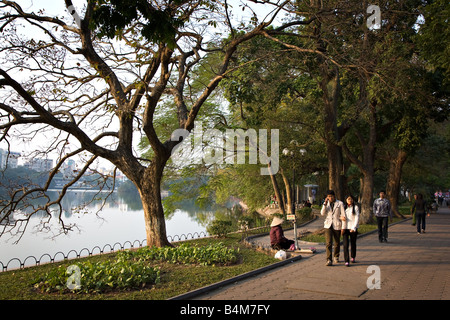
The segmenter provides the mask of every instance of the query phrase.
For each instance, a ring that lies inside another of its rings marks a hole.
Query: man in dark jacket
[[[426,222],[425,221],[425,214],[426,216],[428,210],[427,205],[427,204],[423,198],[423,196],[420,192],[417,196],[417,199],[416,199],[412,208],[411,211],[415,213],[417,226],[417,232],[418,234],[425,233]],[[429,212],[428,215],[429,217]]]
[[[387,242],[388,232],[388,221],[389,217],[392,221],[392,214],[390,201],[386,198],[386,194],[384,190],[381,190],[379,194],[380,198],[376,199],[373,204],[373,212],[377,220],[378,230],[379,242]]]

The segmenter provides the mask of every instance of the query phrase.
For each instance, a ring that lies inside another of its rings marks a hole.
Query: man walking
[[[392,219],[392,214],[390,201],[386,198],[386,194],[384,190],[381,190],[379,194],[381,197],[375,200],[373,206],[373,212],[377,220],[378,230],[379,242],[387,242],[388,234],[388,218]]]
[[[326,242],[326,255],[327,259],[326,266],[332,266],[333,262],[336,263],[339,261],[340,245],[340,240],[341,228],[342,224],[341,219],[345,220],[345,215],[344,204],[341,200],[336,200],[334,190],[329,190],[321,211],[321,215],[326,215],[324,223]],[[333,261],[332,258],[332,254],[333,240],[334,244]]]

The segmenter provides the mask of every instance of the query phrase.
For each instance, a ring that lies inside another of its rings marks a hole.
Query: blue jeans
[[[376,217],[377,219],[378,229],[378,233],[379,241],[382,241],[387,240],[388,234],[388,221],[389,217]]]

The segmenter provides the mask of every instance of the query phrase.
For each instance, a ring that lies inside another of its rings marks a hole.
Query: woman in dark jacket
[[[282,229],[281,224],[285,221],[279,217],[275,217],[272,222],[271,225],[270,235],[271,247],[274,249],[279,250],[284,249],[288,249],[295,243],[294,240],[290,240],[284,237],[284,233]]]
[[[427,210],[427,205],[423,198],[423,195],[419,193],[417,197],[411,210],[413,213],[415,209],[415,212],[417,228],[417,232],[418,234],[423,233],[425,233],[425,215],[427,214],[428,208]],[[429,217],[429,212],[428,215]]]

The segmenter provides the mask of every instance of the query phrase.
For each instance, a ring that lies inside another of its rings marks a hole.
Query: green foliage
[[[450,36],[450,30],[448,26],[448,18],[450,14],[450,6],[447,0],[437,0],[435,1],[429,1],[423,10],[424,23],[420,27],[419,31],[416,38],[418,45],[427,61],[432,65],[432,67],[440,69],[444,75],[445,83],[448,87],[450,84],[450,43],[448,40]]]
[[[298,210],[296,210],[296,215],[298,220],[301,221],[305,219],[306,218],[311,218],[312,210],[312,208],[310,207],[305,207]]]
[[[176,15],[182,13],[177,11],[177,6],[182,4],[183,1],[177,0],[169,1],[168,7],[154,7],[146,0],[123,1],[117,0],[97,0],[93,13],[93,17],[92,28],[97,28],[100,36],[104,36],[112,38],[121,33],[123,29],[135,21],[140,20],[142,28],[141,33],[146,39],[154,43],[163,42],[174,48],[175,46],[175,36],[177,29],[185,24],[182,17]]]
[[[208,180],[208,185],[204,189],[205,193],[207,190],[214,194],[216,203],[225,204],[231,195],[242,200],[248,207],[250,212],[266,205],[269,195],[273,193],[273,188],[269,177],[260,175],[260,165],[244,164],[246,165],[236,165],[230,166],[222,170],[218,170],[215,175]]]
[[[47,294],[33,288],[32,281],[38,277],[42,278],[46,272],[58,268],[58,265],[65,265],[64,270],[75,261],[66,261],[55,264],[44,264],[19,270],[0,272],[0,300],[74,300],[78,299],[103,300],[162,300],[206,286],[271,264],[278,261],[264,252],[248,247],[242,243],[240,234],[233,234],[223,240],[204,238],[190,240],[188,244],[204,247],[220,242],[227,247],[232,247],[239,250],[239,262],[225,267],[195,265],[197,266],[168,263],[159,263],[161,278],[158,284],[134,290],[116,290],[104,293],[72,294]],[[98,255],[75,260],[80,263],[84,261],[103,261],[116,259],[117,253]]]
[[[80,288],[74,291],[85,293],[96,293],[118,289],[130,289],[142,287],[148,284],[157,284],[160,280],[160,273],[159,268],[150,266],[146,261],[135,261],[127,260],[125,255],[118,255],[117,260],[109,260],[102,262],[97,262],[93,263],[89,261],[76,263],[80,270]],[[67,268],[61,266],[54,268],[43,276],[35,280],[34,287],[44,292],[53,292],[57,291],[61,292],[70,291],[66,285],[67,280],[70,275],[67,274]]]
[[[216,219],[209,224],[207,228],[207,232],[211,235],[214,235],[218,237],[225,237],[232,229],[232,222],[227,220],[222,220]]]
[[[126,259],[133,260],[137,262],[153,260],[157,260],[166,261],[171,263],[182,264],[214,265],[219,264],[231,264],[236,262],[238,257],[239,249],[228,248],[221,242],[218,243],[210,244],[203,246],[193,245],[186,243],[184,243],[176,247],[147,247],[139,249],[135,251],[124,251],[119,254]]]
[[[118,252],[116,260],[109,260],[101,262],[94,262],[88,261],[74,263],[80,269],[80,288],[73,291],[83,293],[99,293],[114,290],[126,290],[139,288],[160,282],[160,269],[151,265],[152,262],[161,261],[178,264],[214,265],[219,264],[225,265],[235,263],[238,257],[239,249],[229,248],[222,243],[216,243],[202,246],[185,243],[175,247],[164,247],[160,248],[156,247],[151,248],[147,247],[141,248],[135,251],[129,250]],[[43,292],[70,292],[66,284],[69,276],[66,265],[55,268],[34,280],[33,284],[35,288]]]

